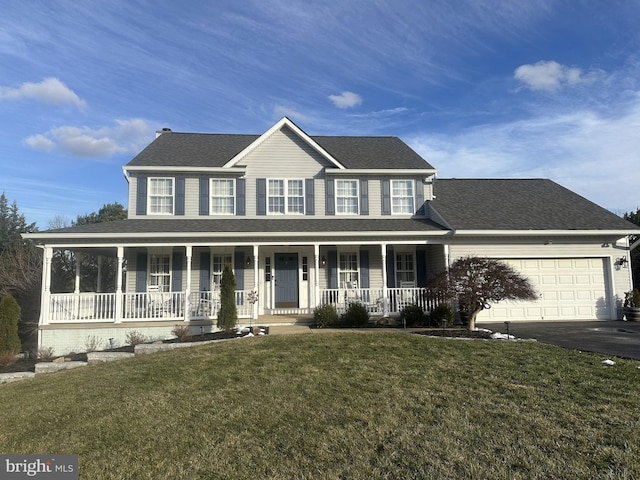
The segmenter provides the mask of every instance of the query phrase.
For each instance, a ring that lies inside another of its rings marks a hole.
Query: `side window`
[[[172,215],[174,212],[174,178],[149,178],[148,198],[149,214],[159,214]]]
[[[358,202],[359,198],[358,187],[358,180],[342,180],[338,179],[336,182],[336,214],[359,214]]]

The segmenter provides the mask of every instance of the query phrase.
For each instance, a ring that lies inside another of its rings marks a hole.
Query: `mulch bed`
[[[477,331],[471,331],[465,328],[453,329],[438,329],[434,328],[432,329],[427,329],[413,332],[414,334],[421,335],[442,337],[455,338],[485,339],[490,339],[491,332]]]

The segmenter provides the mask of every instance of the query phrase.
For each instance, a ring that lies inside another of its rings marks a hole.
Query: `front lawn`
[[[613,367],[602,365],[603,355],[579,353],[536,343],[454,340],[385,332],[347,332],[253,338],[174,351],[38,377],[34,379],[0,386],[0,453],[79,453],[80,479],[310,478],[332,479],[411,478],[640,478],[640,362],[617,360]]]

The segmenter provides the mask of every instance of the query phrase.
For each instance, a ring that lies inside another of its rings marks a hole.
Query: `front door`
[[[283,308],[298,307],[298,257],[297,253],[275,253],[275,308]]]

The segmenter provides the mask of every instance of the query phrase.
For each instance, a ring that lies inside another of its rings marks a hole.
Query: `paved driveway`
[[[513,322],[509,324],[509,333],[521,338],[534,338],[540,342],[551,344],[582,351],[596,352],[624,358],[640,359],[640,322],[610,321],[573,321],[569,322]],[[478,322],[476,326],[500,332],[506,333],[506,327],[505,323]]]

